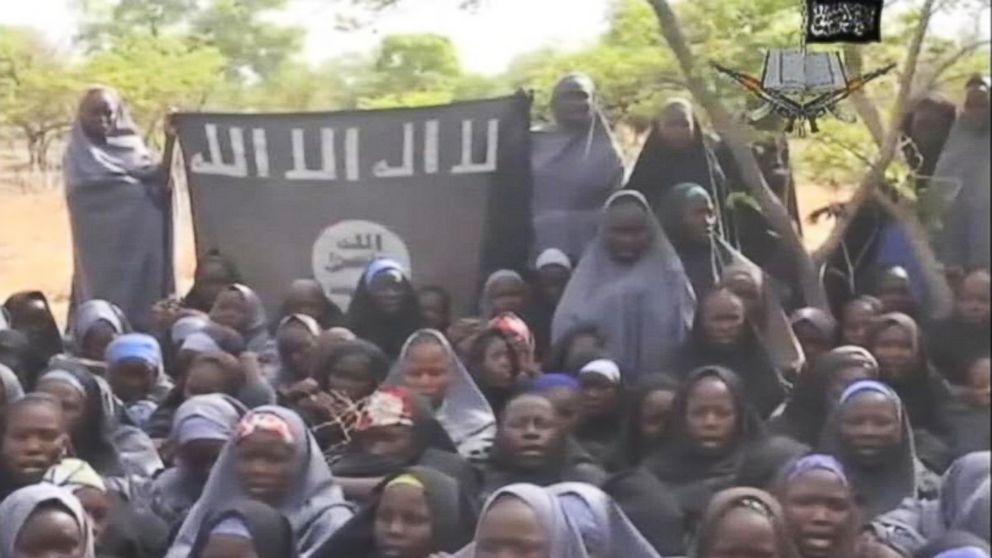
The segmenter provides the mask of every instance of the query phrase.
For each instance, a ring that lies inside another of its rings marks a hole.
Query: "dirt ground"
[[[0,302],[13,292],[28,289],[39,289],[47,294],[59,319],[64,319],[68,303],[72,269],[71,239],[65,203],[61,189],[24,193],[16,189],[0,185]],[[190,284],[195,261],[195,254],[188,212],[182,210],[178,218],[177,233],[177,283],[183,291]],[[839,193],[815,186],[800,187],[800,207],[804,216],[812,209],[838,199]],[[819,245],[830,231],[828,227],[805,224],[806,244],[811,248]],[[183,202],[177,206],[185,207]]]

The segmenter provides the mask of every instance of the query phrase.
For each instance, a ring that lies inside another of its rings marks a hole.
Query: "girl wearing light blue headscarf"
[[[149,335],[134,333],[118,337],[107,347],[105,359],[108,367],[107,375],[116,396],[124,403],[127,414],[136,426],[143,428],[161,401],[173,387],[171,380],[165,374],[162,353],[157,340]],[[144,369],[144,376],[137,379],[134,369],[124,367],[137,365]]]

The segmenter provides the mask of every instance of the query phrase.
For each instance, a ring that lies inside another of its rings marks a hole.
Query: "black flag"
[[[806,42],[811,43],[833,43],[837,42],[858,43],[877,42],[881,40],[881,22],[883,6],[883,0],[806,0],[807,13],[806,28]]]

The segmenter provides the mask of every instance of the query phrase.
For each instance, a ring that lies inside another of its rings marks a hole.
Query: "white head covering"
[[[547,248],[538,256],[535,262],[535,269],[539,270],[547,266],[556,265],[563,267],[571,271],[573,267],[572,263],[568,256],[561,250],[557,248]]]
[[[73,516],[83,533],[85,544],[84,558],[95,558],[94,543],[90,522],[79,500],[66,489],[49,484],[34,484],[16,491],[8,496],[0,505],[0,516],[3,522],[0,528],[0,554],[5,558],[17,556],[16,549],[16,541],[29,517],[42,505],[50,503],[59,504]]]
[[[607,359],[595,359],[581,368],[579,375],[590,374],[597,374],[602,376],[616,384],[620,384],[622,380],[621,370],[614,361]]]
[[[211,323],[208,317],[201,315],[190,315],[178,319],[173,325],[170,331],[170,337],[174,346],[181,346],[188,337],[193,334],[202,331]]]
[[[424,329],[416,332],[407,339],[396,363],[383,385],[404,385],[404,374],[409,352],[414,344],[426,338],[442,347],[447,355],[449,370],[453,376],[443,403],[435,412],[435,418],[444,428],[458,449],[461,455],[472,460],[484,459],[495,435],[496,425],[495,415],[490,405],[444,336],[436,330]]]
[[[19,379],[15,373],[7,366],[0,364],[0,388],[2,388],[4,401],[8,406],[19,399],[24,396],[24,391]]]
[[[228,288],[242,295],[249,307],[249,323],[243,336],[247,345],[248,350],[260,355],[271,350],[271,342],[268,332],[268,322],[264,306],[260,298],[254,290],[242,284],[235,284]]]
[[[340,488],[335,482],[319,446],[300,417],[295,412],[278,406],[268,405],[254,409],[243,421],[260,414],[273,415],[288,425],[293,442],[297,471],[288,495],[277,509],[289,519],[301,551],[305,555],[316,548],[353,515]],[[173,545],[165,558],[187,558],[199,531],[214,514],[227,509],[243,499],[250,499],[241,484],[236,471],[236,439],[232,438],[225,447],[213,468],[202,494],[183,522]]]
[[[291,323],[296,323],[302,325],[311,334],[316,337],[320,335],[322,330],[320,326],[316,320],[310,316],[305,314],[296,313],[286,316],[279,323],[278,330]]]
[[[611,497],[595,486],[585,483],[561,483],[547,488],[552,495],[556,496],[573,531],[579,534],[589,555],[594,557],[661,558],[630,521]]]
[[[660,226],[642,194],[628,190],[613,194],[605,204],[604,212],[621,200],[632,201],[643,208],[652,234],[651,245],[638,261],[629,265],[618,264],[608,252],[605,237],[605,225],[601,225],[599,232],[580,261],[566,288],[553,319],[552,337],[555,342],[577,326],[593,324],[606,339],[606,349],[628,375],[656,372],[683,343],[691,329],[695,312],[695,299],[690,281],[686,275],[679,257]]]

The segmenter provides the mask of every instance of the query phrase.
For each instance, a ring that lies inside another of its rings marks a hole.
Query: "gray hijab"
[[[520,282],[526,289],[526,283],[524,279],[518,272],[507,269],[501,269],[490,274],[484,284],[481,297],[480,296],[479,313],[480,317],[487,320],[495,317],[492,301],[492,290],[497,282],[505,280],[514,280]]]
[[[536,130],[532,133],[532,163],[533,191],[532,206],[535,234],[534,250],[536,254],[548,248],[558,248],[573,257],[579,256],[595,235],[600,216],[600,208],[611,193],[620,187],[624,177],[623,159],[606,120],[596,105],[596,91],[592,80],[586,75],[574,73],[561,78],[552,95],[552,106],[558,104],[561,94],[577,91],[587,93],[593,105],[593,112],[586,129],[570,129],[559,124]]]
[[[247,345],[248,350],[260,355],[273,352],[273,347],[268,330],[268,322],[264,306],[260,298],[254,290],[242,284],[235,284],[228,288],[242,295],[249,307],[249,322],[246,331],[243,336]]]
[[[8,367],[0,362],[0,389],[2,389],[3,399],[6,407],[24,396],[24,391],[19,379],[15,373]]]
[[[486,515],[496,502],[507,497],[517,498],[533,510],[546,535],[550,546],[547,558],[585,558],[589,556],[584,547],[581,535],[570,526],[565,511],[554,496],[547,490],[532,484],[513,484],[500,489],[488,498],[480,515],[479,526],[484,521]],[[475,558],[477,555],[474,542],[456,554],[452,558]]]
[[[487,456],[496,432],[496,422],[495,415],[490,405],[465,367],[458,358],[450,344],[442,334],[436,330],[424,329],[416,332],[408,338],[401,351],[397,362],[384,382],[384,385],[403,385],[405,368],[411,347],[427,338],[441,346],[447,355],[449,370],[453,377],[443,403],[435,412],[435,418],[449,435],[463,457],[476,461],[483,459]]]
[[[306,558],[352,516],[352,511],[340,488],[335,482],[318,445],[301,418],[293,411],[277,406],[263,406],[255,409],[245,417],[239,425],[258,415],[273,415],[287,425],[293,441],[297,471],[288,495],[277,509],[289,519],[297,539],[301,556]],[[165,558],[187,558],[200,529],[210,517],[244,499],[251,499],[240,483],[236,470],[236,438],[232,438],[225,447],[213,468],[202,495],[184,520],[173,545]]]
[[[655,218],[643,195],[632,190],[623,190],[612,195],[604,205],[604,213],[620,201],[632,201],[642,208],[649,222],[652,236],[651,245],[643,256],[631,266],[615,262],[607,249],[605,225],[601,225],[596,237],[587,249],[567,286],[554,316],[552,327],[552,341],[557,342],[571,330],[581,325],[594,325],[605,338],[607,350],[627,376],[655,372],[681,347],[692,326],[695,310],[695,296],[678,255]]]
[[[595,486],[584,483],[561,483],[546,489],[558,499],[560,505],[572,530],[580,536],[589,555],[595,557],[660,558],[658,554],[632,524],[612,498]]]
[[[71,327],[72,340],[76,351],[80,352],[85,336],[94,325],[101,321],[108,323],[118,335],[126,333],[130,330],[122,311],[116,306],[105,300],[93,299],[82,303],[76,308]]]
[[[984,268],[988,269],[990,264],[990,133],[988,128],[977,130],[959,117],[950,134],[935,168],[930,184],[931,195],[942,206],[948,208],[941,218],[944,227],[937,240],[937,251],[944,264],[960,266],[965,269]]]
[[[5,558],[12,558],[16,556],[16,541],[29,517],[41,506],[52,503],[57,504],[69,512],[73,517],[83,533],[85,541],[85,550],[82,558],[95,558],[94,543],[90,522],[79,500],[67,489],[49,484],[34,484],[16,491],[8,496],[0,505],[0,518],[3,518],[3,523],[0,527],[0,554]]]

